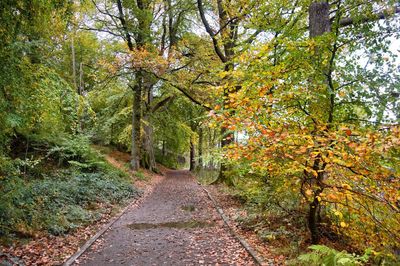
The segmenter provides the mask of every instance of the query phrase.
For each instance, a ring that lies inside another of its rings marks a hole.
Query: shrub
[[[298,256],[298,261],[303,265],[313,265],[317,266],[321,265],[326,266],[345,266],[362,265],[367,262],[371,254],[371,250],[367,250],[363,256],[359,256],[354,254],[350,254],[345,251],[341,251],[341,252],[323,245],[314,245],[309,247],[312,251],[312,252]]]
[[[147,180],[147,176],[141,171],[136,171],[135,174],[135,176],[137,179],[142,181]]]
[[[99,153],[90,147],[90,142],[88,136],[79,135],[63,138],[56,143],[48,152],[46,157],[51,158],[57,161],[59,165],[70,165],[85,170],[92,171],[102,167],[104,164]]]
[[[47,230],[50,234],[62,234],[82,224],[89,222],[98,218],[98,212],[92,209],[94,205],[105,204],[115,204],[138,195],[138,191],[134,189],[127,179],[108,173],[82,173],[78,174],[70,171],[64,171],[56,175],[39,180],[32,180],[28,182],[20,177],[16,177],[5,179],[0,181],[0,236],[15,234],[26,236],[34,235],[34,232]]]

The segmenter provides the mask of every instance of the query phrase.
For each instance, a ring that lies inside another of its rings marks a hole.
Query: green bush
[[[359,256],[354,254],[350,254],[345,251],[341,251],[341,252],[323,245],[314,245],[309,247],[312,251],[309,253],[298,256],[298,261],[300,265],[319,266],[348,266],[363,265],[368,262],[369,257],[371,253],[371,250],[367,250],[363,256]]]
[[[19,174],[19,170],[18,169],[15,165],[13,160],[10,158],[0,153],[0,180],[3,178],[7,175],[15,175]]]
[[[99,153],[90,147],[90,141],[87,136],[79,135],[66,137],[60,140],[51,148],[49,150],[46,157],[57,161],[59,166],[63,165],[67,165],[74,166],[80,169],[85,170],[92,171],[100,168],[104,166],[104,162],[102,161]]]
[[[141,171],[140,170],[135,172],[135,176],[137,179],[142,181],[147,180],[147,176]]]
[[[50,234],[62,234],[82,224],[89,222],[98,218],[98,214],[93,207],[100,204],[114,204],[138,195],[138,193],[132,186],[127,179],[121,177],[110,172],[106,174],[102,173],[74,173],[70,171],[65,171],[54,176],[38,180],[27,181],[19,177],[8,178],[0,181],[0,236],[5,236],[14,234],[18,234],[28,236],[37,231],[47,230]]]

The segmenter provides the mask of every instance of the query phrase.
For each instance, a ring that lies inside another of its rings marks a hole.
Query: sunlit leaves
[[[239,132],[239,141],[226,147],[225,158],[233,164],[246,165],[253,171],[269,174],[271,183],[278,183],[282,184],[282,180],[292,180],[284,184],[289,191],[301,191],[304,205],[317,200],[328,213],[337,231],[349,236],[356,246],[366,247],[357,242],[361,239],[366,240],[374,230],[376,237],[369,239],[368,244],[378,248],[381,241],[394,246],[400,235],[399,212],[398,202],[400,189],[398,161],[399,129],[395,124],[382,125],[383,121],[394,121],[387,118],[392,115],[385,94],[387,87],[399,85],[396,79],[385,79],[383,73],[392,66],[377,65],[379,71],[366,68],[362,71],[353,58],[357,53],[356,49],[347,47],[347,42],[354,37],[352,31],[343,30],[336,35],[332,33],[310,40],[294,35],[268,40],[240,55],[237,59],[238,68],[230,74],[227,89],[241,85],[241,90],[227,94],[223,106],[217,105],[213,119],[229,130]],[[356,48],[369,50],[378,60],[385,52],[385,45],[374,44],[374,50],[360,42]],[[375,40],[377,35],[364,32],[367,42]],[[340,48],[332,49],[335,42]],[[360,72],[369,74],[361,76]],[[380,99],[379,92],[384,93]]]

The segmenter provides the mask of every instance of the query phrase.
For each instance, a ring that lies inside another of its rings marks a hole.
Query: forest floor
[[[133,206],[100,238],[90,248],[75,264],[79,265],[211,265],[256,265],[250,255],[230,233],[205,192],[189,172],[168,170],[165,176],[143,200],[139,205]]]

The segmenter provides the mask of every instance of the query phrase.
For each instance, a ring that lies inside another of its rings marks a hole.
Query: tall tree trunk
[[[77,82],[76,67],[76,56],[75,47],[74,38],[72,35],[71,40],[71,47],[72,71],[73,85],[76,92],[81,96],[79,88],[80,89]],[[76,131],[79,132],[82,130],[81,118],[79,115],[79,110],[80,100],[78,100],[76,107],[77,108],[76,111],[77,112],[76,121],[77,124]]]
[[[193,141],[193,137],[191,137],[190,140],[190,166],[189,170],[192,171],[196,170],[195,169],[195,146]]]
[[[311,236],[311,243],[314,244],[318,244],[320,240],[319,226],[317,218],[317,214],[320,203],[319,204],[318,198],[314,197],[313,201],[310,203],[309,208],[308,222],[308,226]]]
[[[135,49],[142,49],[146,48],[146,44],[152,43],[151,42],[150,34],[151,18],[145,14],[150,9],[148,1],[138,0],[136,2],[137,10],[136,8],[138,24],[137,31],[132,36],[128,26],[124,12],[124,6],[121,0],[117,0],[118,17],[124,33],[125,40],[130,51],[134,51]],[[142,98],[142,93],[145,89],[146,83],[144,74],[142,70],[135,70],[135,84],[133,88],[134,99],[133,104],[132,122],[131,165],[131,170],[139,170],[142,152],[141,151],[141,138]],[[132,37],[134,37],[135,42],[134,43]]]
[[[131,169],[135,171],[139,169],[140,165],[141,153],[141,115],[142,117],[141,103],[142,89],[143,77],[141,72],[137,72],[136,77],[136,83],[133,88],[134,99],[133,100],[132,124],[132,129],[131,152]]]
[[[144,126],[143,127],[144,131],[143,140],[143,147],[142,162],[142,166],[145,168],[155,172],[157,171],[156,166],[154,151],[153,131],[153,127],[150,123],[150,119],[149,115],[145,115],[143,118],[144,122]]]
[[[84,85],[83,76],[83,64],[84,63],[80,62],[79,67],[79,85],[78,92],[80,96],[83,96],[83,89]],[[79,118],[78,116],[79,124],[79,130],[82,131],[84,127],[85,112],[85,108],[83,106],[83,112]]]
[[[79,93],[78,88],[76,74],[76,57],[75,50],[74,37],[71,37],[71,50],[72,66],[72,70],[73,84],[76,92]]]
[[[153,135],[153,128],[151,122],[151,112],[150,108],[147,108],[145,113],[143,117],[144,125],[143,124],[144,133],[142,143],[143,143],[142,166],[147,169],[151,171],[157,172],[155,158],[154,150]],[[150,107],[153,101],[152,85],[150,82],[146,82],[145,89],[147,93],[147,106]]]
[[[234,142],[234,133],[230,131],[224,126],[221,129],[222,140],[221,141],[221,148],[227,147],[229,145]],[[228,185],[232,185],[232,181],[230,179],[226,174],[227,169],[228,171],[228,166],[223,162],[222,161],[221,165],[218,178],[215,183],[224,183]],[[225,53],[229,59],[230,60],[232,59],[234,55],[232,43],[224,46]],[[228,88],[224,89],[224,106],[228,105],[229,107],[230,103],[230,99],[229,94],[233,92],[228,89]],[[224,70],[227,72],[230,72],[234,70],[234,65],[233,63],[229,61],[225,66]]]
[[[226,72],[230,72],[234,70],[234,65],[232,61],[235,55],[235,48],[238,37],[238,21],[229,17],[229,13],[222,0],[217,0],[218,17],[219,19],[220,36],[222,36],[222,50],[221,48],[215,32],[207,21],[206,14],[204,10],[202,0],[197,0],[197,4],[200,16],[200,17],[207,32],[210,36],[213,42],[213,46],[216,53],[220,59],[225,65],[224,69]],[[234,141],[234,134],[230,132],[226,127],[222,127],[221,130],[222,139],[221,144],[222,149]],[[218,183],[222,182],[227,184],[231,184],[231,180],[226,175],[227,165],[222,161],[217,181],[214,181]],[[230,104],[228,95],[232,92],[225,88],[224,93],[224,106]]]
[[[325,1],[320,2],[314,2],[310,4],[309,9],[309,31],[310,39],[324,34],[331,31],[331,23],[329,17],[329,3]],[[319,226],[318,215],[318,210],[320,207],[319,196],[323,190],[321,187],[316,190],[313,196],[313,201],[309,204],[308,223],[308,228],[310,232],[311,236],[311,240],[312,244],[318,244],[320,240]],[[320,170],[326,167],[324,166],[320,166],[321,163],[319,159],[317,158],[314,163],[313,168],[314,171],[318,172],[316,183],[321,184],[323,180],[323,174]],[[317,46],[317,55],[319,51]],[[323,69],[320,70],[324,71]]]
[[[79,91],[78,89],[79,95],[83,95],[84,86],[83,73],[84,75],[83,70],[83,62],[80,62],[79,73],[80,73],[79,76]]]
[[[164,139],[162,142],[162,157],[164,158],[166,155],[166,144]]]
[[[235,55],[234,47],[235,47],[237,39],[237,22],[231,21],[230,23],[229,20],[228,13],[224,5],[221,0],[217,0],[218,9],[219,13],[219,20],[220,28],[223,28],[222,33],[229,37],[224,39],[223,46],[225,57],[225,65],[224,70],[228,73],[234,71],[235,67],[232,61]],[[230,131],[226,127],[222,127],[221,132],[222,135],[221,148],[227,147],[229,145],[234,142],[234,133]],[[232,180],[225,174],[229,167],[223,162],[222,162],[217,182],[222,182],[228,185],[232,185]],[[224,88],[224,106],[230,106],[230,99],[229,94],[232,93],[231,88]],[[234,92],[236,92],[240,89],[238,86]]]
[[[199,135],[198,148],[198,166],[199,168],[203,168],[203,161],[202,157],[203,153],[203,131],[202,127],[199,127],[199,132],[198,137]]]

